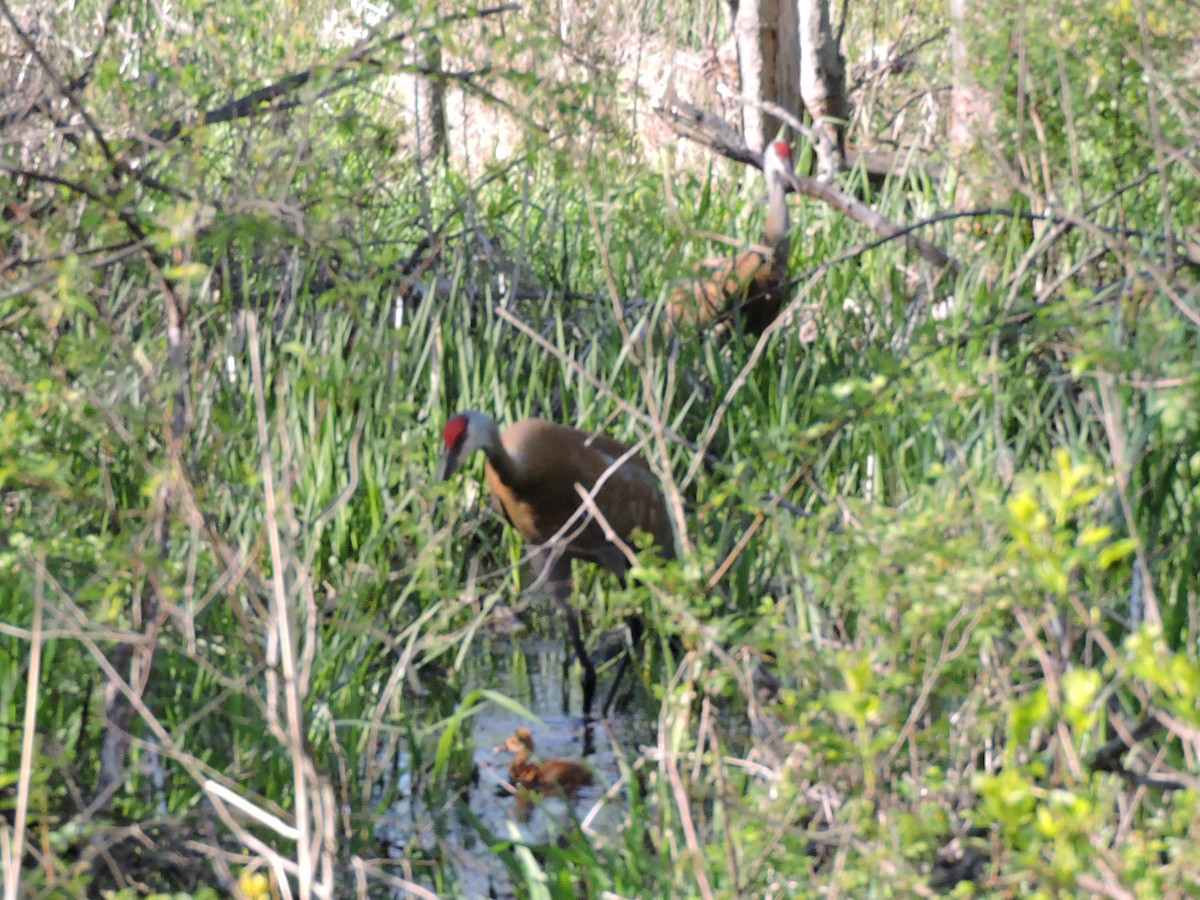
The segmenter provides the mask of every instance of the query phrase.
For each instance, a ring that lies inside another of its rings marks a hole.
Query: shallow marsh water
[[[387,848],[387,855],[398,862],[405,858],[412,870],[404,875],[427,887],[417,855],[436,860],[456,874],[453,895],[472,897],[506,897],[514,895],[510,873],[501,854],[520,854],[518,846],[547,844],[581,826],[592,842],[619,841],[629,799],[617,760],[637,758],[639,745],[653,739],[654,722],[638,709],[613,711],[607,719],[585,726],[579,714],[580,693],[576,666],[564,667],[564,644],[551,640],[532,639],[525,641],[494,641],[467,672],[465,691],[483,687],[512,699],[535,717],[523,717],[517,709],[489,702],[466,723],[474,745],[473,760],[478,772],[477,783],[465,787],[460,800],[439,810],[429,809],[421,794],[410,789],[408,753],[402,749],[390,767],[400,777],[396,800],[381,815],[376,826],[378,838]],[[512,755],[492,753],[519,727],[530,727],[536,744],[535,760],[559,758],[581,761],[594,771],[595,785],[581,790],[575,798],[546,797],[529,804],[504,788]],[[512,844],[493,852],[480,831]],[[613,669],[600,675],[600,691],[606,690]],[[625,685],[631,685],[635,677],[627,673]]]

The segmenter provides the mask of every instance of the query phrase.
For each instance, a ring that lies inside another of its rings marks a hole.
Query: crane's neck
[[[771,171],[767,174],[768,198],[768,213],[765,228],[765,243],[775,248],[776,256],[787,257],[790,250],[790,222],[788,206],[786,200],[786,183],[781,174]]]
[[[455,467],[477,450],[483,450],[491,467],[499,477],[501,482],[514,488],[521,480],[518,462],[509,454],[502,440],[498,424],[490,416],[476,411],[468,411],[461,414],[468,421],[465,439],[455,452],[456,456],[453,464]]]
[[[529,762],[532,752],[530,748],[523,746],[516,754],[509,768],[509,779],[516,785],[527,784],[537,781],[538,771],[536,766]]]
[[[508,452],[500,439],[497,432],[493,439],[483,447],[485,453],[489,463],[501,483],[509,487],[517,487],[522,481],[520,469],[517,462]]]

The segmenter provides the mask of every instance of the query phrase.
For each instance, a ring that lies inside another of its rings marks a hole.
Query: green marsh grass
[[[195,885],[147,884],[197,893],[254,860],[295,859],[295,845],[262,823],[214,821],[209,777],[287,821],[297,807],[296,767],[308,765],[312,810],[330,810],[315,846],[345,884],[462,893],[451,859],[463,821],[520,895],[908,896],[929,890],[937,853],[955,835],[985,856],[971,892],[1081,895],[1108,877],[1137,894],[1196,881],[1193,713],[1196,707],[1197,415],[1193,271],[1165,284],[1149,270],[1161,247],[1110,229],[1160,230],[1165,207],[1185,226],[1195,217],[1194,171],[1185,165],[1126,197],[1113,168],[1089,162],[1108,139],[1062,140],[1053,154],[1096,182],[1071,185],[1090,228],[1023,216],[1055,209],[1014,185],[1012,210],[921,229],[963,265],[938,281],[896,242],[853,253],[877,238],[813,202],[792,199],[797,232],[791,263],[801,315],[767,342],[643,339],[672,281],[726,247],[708,235],[753,236],[762,226],[761,177],[717,168],[664,180],[653,164],[629,165],[621,134],[590,149],[529,135],[525,155],[479,179],[447,174],[427,180],[395,162],[390,132],[373,130],[369,98],[344,94],[273,122],[283,136],[311,135],[302,149],[267,133],[242,157],[240,126],[216,126],[196,146],[168,148],[162,177],[211,199],[257,197],[262,205],[226,206],[205,226],[195,205],[156,193],[88,205],[84,234],[65,216],[38,252],[53,261],[3,299],[0,363],[5,536],[0,546],[0,804],[15,807],[15,784],[29,785],[29,894],[84,882],[131,890],[132,856],[90,866],[89,835],[153,819],[205,843]],[[448,414],[473,407],[506,422],[537,414],[639,442],[680,509],[686,555],[673,566],[646,565],[624,592],[610,575],[580,569],[577,600],[595,635],[637,610],[649,621],[630,703],[654,724],[617,749],[623,828],[610,835],[567,828],[560,843],[498,832],[469,808],[479,720],[521,710],[492,682],[527,665],[520,648],[487,630],[496,604],[518,608],[533,638],[561,635],[558,613],[524,596],[523,546],[486,507],[479,460],[448,485],[433,481],[440,431]],[[187,439],[178,458],[168,448],[174,380],[164,330],[161,284],[145,256],[93,270],[75,250],[123,238],[116,203],[128,203],[181,262],[171,277],[188,298]],[[122,782],[102,818],[86,810],[105,734],[102,655],[133,679],[129,653],[154,646]],[[1088,757],[1149,708],[1169,711],[1173,727],[1153,745],[1166,788],[1087,769]],[[299,736],[284,731],[274,602],[295,616],[303,702]],[[901,223],[953,207],[952,185],[925,178],[870,194],[871,205]],[[35,763],[20,757],[35,595],[44,602]],[[436,222],[446,241],[409,284],[399,268]],[[400,808],[409,816],[402,854],[380,849],[380,822]],[[1040,56],[1030,71],[1047,91],[1060,77]],[[918,291],[948,315],[910,317]],[[1148,167],[1154,152],[1125,138],[1117,147]],[[1137,580],[1148,627],[1129,620]],[[1087,59],[1069,58],[1066,73],[1086,85]],[[266,520],[266,472],[271,473],[278,514]],[[1004,144],[1018,162],[1036,148]],[[71,177],[103,183],[81,163]],[[1061,128],[1090,128],[1090,112]],[[842,183],[869,191],[859,172]]]

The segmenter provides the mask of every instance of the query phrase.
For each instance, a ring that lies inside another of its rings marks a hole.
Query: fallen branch
[[[259,88],[190,119],[178,119],[168,125],[150,132],[149,138],[152,142],[166,143],[175,139],[185,130],[245,118],[262,110],[274,101],[287,97],[311,82],[320,74],[331,78],[359,72],[366,67],[382,72],[382,66],[370,55],[378,49],[365,42],[332,66],[322,64],[289,74],[272,83]],[[503,4],[498,6],[445,16],[438,24],[466,20],[481,19],[521,9],[518,4]],[[413,37],[420,32],[407,31],[385,38],[383,46],[400,43]],[[454,77],[454,73],[423,70],[422,74],[434,77]]]
[[[793,191],[823,202],[883,237],[899,239],[908,247],[939,269],[959,270],[958,263],[934,244],[917,236],[904,227],[888,219],[861,201],[834,186],[806,176],[792,174],[787,176]],[[673,96],[658,110],[677,134],[710,147],[727,158],[761,168],[761,159],[745,143],[740,136],[726,121]]]
[[[1122,758],[1126,752],[1135,745],[1159,733],[1162,729],[1161,723],[1152,715],[1145,718],[1130,732],[1118,718],[1112,721],[1119,734],[1110,740],[1094,754],[1089,763],[1089,768],[1095,772],[1118,772],[1124,768]]]

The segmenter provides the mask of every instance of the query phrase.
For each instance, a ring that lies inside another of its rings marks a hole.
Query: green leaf
[[[1136,541],[1130,538],[1126,538],[1114,542],[1101,550],[1098,556],[1097,562],[1101,569],[1107,569],[1134,553],[1138,547]]]
[[[1094,669],[1075,668],[1068,671],[1062,676],[1063,706],[1064,715],[1077,732],[1093,725],[1095,717],[1094,705],[1103,682],[1100,672]]]
[[[1051,716],[1051,706],[1046,688],[1042,686],[1022,700],[1014,702],[1010,707],[1008,719],[1008,727],[1011,741],[1018,745],[1027,744],[1035,728],[1044,727],[1048,724]]]

